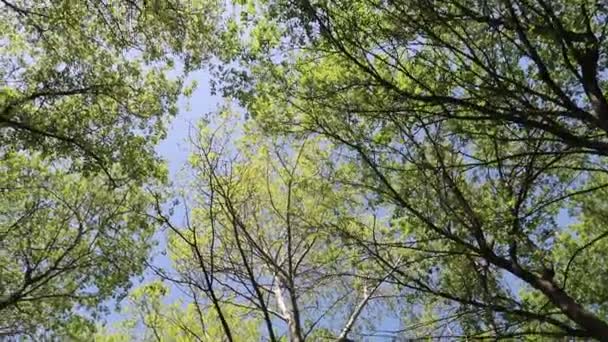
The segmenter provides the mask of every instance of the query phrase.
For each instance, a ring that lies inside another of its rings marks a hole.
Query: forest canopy
[[[0,335],[7,338],[118,341],[266,341],[527,340],[608,340],[608,188],[607,7],[603,2],[587,0],[372,0],[110,1],[47,1],[1,0],[0,113]],[[186,109],[177,101],[193,94],[191,73],[202,71],[210,80],[206,86],[223,101],[188,132],[177,132],[191,147],[185,175],[172,175],[156,149],[167,134],[168,123]],[[154,261],[157,254],[166,255],[166,263]]]

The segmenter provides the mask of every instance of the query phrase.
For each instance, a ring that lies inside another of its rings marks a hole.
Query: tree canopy
[[[601,340],[608,339],[608,235],[606,214],[608,134],[606,4],[590,0],[343,0],[324,1],[246,0],[233,2],[224,14],[216,3],[163,3],[162,10],[143,2],[38,2],[0,0],[6,9],[2,67],[6,84],[1,97],[2,181],[0,312],[11,313],[1,327],[10,335],[43,331],[103,340],[268,341],[418,339],[438,340],[501,339],[540,341],[575,338]],[[176,112],[175,99],[191,91],[169,73],[178,63],[184,73],[199,68],[209,55],[212,86],[230,103],[199,123],[191,140],[190,174],[176,208],[168,210],[161,185],[167,173],[152,149],[164,133],[165,120]],[[128,318],[116,327],[95,329],[78,311],[78,307],[99,307],[107,298],[124,296],[132,275],[141,273],[152,246],[151,236],[162,228],[162,247],[171,265],[148,265],[158,280],[134,289],[123,312]]]
[[[156,202],[147,190],[156,189],[167,181],[166,167],[153,150],[165,133],[166,122],[175,115],[178,96],[187,92],[183,82],[188,72],[202,65],[211,51],[210,44],[220,6],[212,2],[190,2],[187,6],[179,1],[155,2],[154,6],[144,1],[51,1],[1,0],[0,5],[0,75],[0,304],[0,336],[28,336],[35,340],[73,334],[76,330],[93,331],[96,313],[103,312],[108,299],[121,299],[131,284],[131,277],[141,273],[152,243],[151,237],[160,225],[147,215]]]
[[[152,149],[163,135],[165,123],[176,111],[176,101],[183,83],[179,73],[174,78],[167,74],[178,62],[186,72],[199,65],[210,51],[209,42],[214,29],[217,8],[212,2],[192,1],[187,7],[179,2],[168,1],[148,3],[144,1],[25,1],[2,0],[2,7],[2,89],[0,96],[3,149],[38,151],[57,159],[65,159],[68,167],[86,171],[103,171],[112,179],[158,177],[158,163]]]
[[[250,115],[271,133],[302,138],[312,136],[328,138],[346,158],[338,164],[343,173],[337,182],[371,197],[371,201],[394,217],[388,237],[365,238],[354,234],[352,238],[371,248],[368,255],[386,270],[396,269],[390,277],[401,289],[418,295],[409,308],[423,307],[438,320],[431,323],[452,331],[452,336],[577,336],[601,338],[608,336],[605,294],[606,231],[601,223],[601,198],[605,188],[605,130],[606,7],[594,1],[367,1],[295,2],[270,1],[244,8],[240,23],[247,28],[242,53],[235,57],[242,65],[222,74],[225,94],[238,97]],[[396,267],[394,258],[405,250],[411,250],[407,267]],[[447,336],[451,333],[440,329],[435,333],[413,329],[412,336]],[[376,252],[371,246],[380,246],[389,256]]]

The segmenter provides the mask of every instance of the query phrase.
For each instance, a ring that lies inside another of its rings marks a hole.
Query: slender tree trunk
[[[370,299],[378,288],[380,286],[381,282],[380,282],[370,290],[366,288],[364,291],[363,297],[362,299],[351,314],[340,334],[336,340],[339,342],[344,342],[349,341],[348,336],[354,325],[359,316],[367,304]]]
[[[289,331],[289,340],[292,342],[303,342],[304,340],[302,336],[301,330],[293,310],[289,309],[286,302],[282,288],[282,281],[277,277],[277,283],[274,290],[278,305],[283,315],[287,320],[288,327]]]

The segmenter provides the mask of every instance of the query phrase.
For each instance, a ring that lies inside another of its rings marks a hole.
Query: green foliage
[[[212,34],[215,29],[217,5],[212,2],[192,1],[185,3],[177,1],[83,1],[7,1],[2,1],[2,39],[0,73],[4,82],[0,91],[0,125],[4,150],[17,150],[39,151],[52,158],[66,158],[69,167],[79,170],[90,171],[103,170],[118,183],[126,178],[145,180],[152,177],[161,178],[165,176],[152,149],[164,135],[164,126],[177,109],[175,105],[185,73],[200,65],[210,51]],[[177,62],[184,71],[171,78],[167,73],[175,68]]]
[[[240,51],[230,58],[241,62],[226,73],[219,73],[225,96],[235,97],[271,139],[328,139],[328,159],[317,162],[333,164],[329,188],[347,188],[350,194],[367,200],[357,204],[361,212],[376,210],[385,213],[387,226],[372,230],[364,215],[351,216],[340,211],[336,220],[353,245],[364,246],[367,259],[393,271],[391,280],[401,291],[402,302],[393,309],[403,314],[401,337],[557,338],[561,336],[602,337],[608,335],[608,318],[605,306],[605,232],[603,198],[606,171],[608,102],[606,98],[605,56],[607,48],[604,32],[606,7],[590,1],[437,1],[415,0],[391,1],[293,1],[257,1],[255,15],[240,17]],[[358,233],[343,223],[357,221]],[[273,32],[273,39],[252,32]]]
[[[165,277],[176,286],[187,287],[186,292],[194,294],[212,303],[217,300],[223,311],[224,305],[249,308],[249,320],[255,320],[270,340],[302,340],[306,335],[330,338],[338,337],[358,304],[367,309],[367,293],[388,295],[392,289],[383,287],[383,270],[363,261],[361,248],[344,246],[345,234],[363,235],[356,220],[362,212],[358,209],[362,199],[348,189],[332,188],[332,183],[322,177],[332,177],[329,141],[316,139],[302,141],[287,139],[269,139],[254,125],[240,125],[235,117],[226,110],[224,118],[211,125],[200,124],[200,137],[193,142],[196,149],[190,160],[196,179],[188,188],[198,190],[190,194],[197,205],[192,209],[186,227],[172,227],[169,236],[169,249],[175,275]],[[230,330],[234,339],[248,339],[231,322],[227,322],[225,330]],[[375,319],[367,310],[356,322],[371,322]],[[387,303],[379,297],[372,305],[378,309]],[[348,214],[352,219],[339,217],[338,213]],[[359,330],[359,325],[348,329]]]
[[[221,14],[218,2],[62,1],[2,1],[0,73],[5,81],[0,90],[1,187],[0,210],[0,333],[115,341],[138,340],[342,340],[373,336],[390,325],[389,337],[427,339],[519,339],[532,341],[608,337],[606,204],[608,137],[606,6],[594,1],[492,0],[235,1],[229,13]],[[193,206],[179,226],[162,211],[162,199],[143,190],[166,181],[166,169],[153,152],[180,95],[192,95],[192,87],[182,87],[186,73],[201,66],[210,51],[218,57],[212,89],[239,103],[252,120],[241,126],[229,108],[223,108],[214,120],[200,124],[190,163],[194,178],[185,196]],[[131,276],[140,272],[158,225],[166,226],[170,270],[154,269],[162,279],[133,291],[124,322],[114,330],[97,329],[86,314],[101,311],[106,298],[123,298]],[[184,296],[170,305],[169,287],[181,290]]]
[[[86,178],[53,166],[39,156],[27,156],[22,153],[7,153],[2,156],[0,170],[0,184],[3,184],[0,200],[0,232],[1,236],[0,271],[0,308],[1,312],[0,325],[3,334],[36,334],[45,332],[63,334],[76,330],[89,329],[86,316],[78,316],[87,309],[102,309],[105,299],[121,299],[130,285],[130,277],[142,271],[155,227],[154,221],[144,214],[151,197],[136,186],[126,186],[109,190],[103,174]]]
[[[167,286],[159,282],[153,282],[135,289],[129,297],[130,306],[125,309],[123,313],[127,318],[110,329],[103,330],[94,336],[95,341],[102,342],[135,341],[169,341],[176,342],[199,341],[211,342],[224,340],[224,333],[213,310],[198,303],[183,303],[179,300],[169,304],[165,303],[170,294]],[[259,322],[250,318],[245,309],[230,305],[226,305],[224,309],[230,323],[235,329],[236,341],[250,341],[259,339]]]
[[[151,238],[159,224],[148,215],[158,200],[147,193],[167,181],[166,167],[152,149],[165,135],[165,125],[177,112],[176,101],[182,92],[188,95],[192,91],[181,86],[189,71],[201,66],[211,51],[213,35],[217,28],[219,4],[213,1],[51,1],[1,0],[0,8],[0,163],[0,335],[28,337],[35,340],[71,336],[89,336],[97,318],[109,310],[103,306],[110,299],[119,300],[125,296],[132,277],[141,273],[152,243]]]

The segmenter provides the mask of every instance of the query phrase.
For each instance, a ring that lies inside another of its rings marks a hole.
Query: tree
[[[29,336],[34,339],[56,336],[77,328],[91,327],[91,313],[100,310],[105,299],[123,297],[131,276],[141,273],[146,254],[150,250],[154,223],[146,215],[154,206],[154,198],[146,194],[146,188],[155,189],[167,181],[164,164],[152,149],[164,135],[166,123],[175,113],[178,95],[189,92],[183,85],[187,73],[202,64],[211,49],[211,37],[216,28],[219,7],[212,1],[162,1],[51,1],[1,0],[0,5],[1,46],[0,51],[0,187],[2,191],[0,198],[0,334]]]
[[[41,151],[55,158],[67,158],[70,167],[87,170],[103,170],[110,178],[141,178],[158,176],[158,161],[151,149],[164,134],[163,126],[176,111],[175,102],[180,93],[183,77],[170,78],[167,74],[177,62],[182,61],[184,73],[198,66],[210,50],[210,35],[214,29],[216,9],[212,2],[191,1],[187,8],[179,2],[111,1],[59,2],[2,0],[1,4],[3,40],[1,70],[3,81],[0,97],[0,125],[4,151],[15,150]],[[121,170],[113,170],[120,165]]]
[[[3,154],[0,181],[3,185],[0,200],[0,250],[0,336],[20,335],[35,338],[39,334],[62,335],[75,330],[90,329],[94,327],[83,309],[91,308],[103,310],[104,299],[119,299],[126,294],[131,276],[142,272],[156,223],[143,214],[151,200],[150,195],[136,186],[122,187],[109,192],[102,174],[94,178],[51,168],[43,158],[15,153]]]
[[[265,340],[280,341],[286,337],[291,341],[334,339],[344,341],[375,321],[373,313],[386,307],[394,288],[384,283],[389,274],[384,274],[362,259],[361,248],[346,245],[342,236],[346,227],[356,232],[360,228],[343,221],[344,230],[327,229],[337,218],[335,212],[357,210],[357,199],[337,189],[331,189],[328,182],[317,182],[317,178],[330,172],[317,162],[328,157],[320,141],[292,142],[288,140],[269,141],[250,125],[235,131],[234,118],[217,125],[201,126],[201,134],[194,142],[196,147],[191,162],[196,181],[187,188],[195,206],[190,212],[183,227],[176,226],[167,216],[161,214],[161,219],[169,229],[169,248],[174,270],[157,270],[161,278],[184,290],[190,301],[202,314],[211,311],[217,316],[226,341],[250,340],[233,318],[228,317],[227,312],[242,311],[240,321],[257,322]],[[202,318],[196,329],[206,328]],[[350,215],[364,215],[360,212],[352,211]]]
[[[606,310],[606,230],[603,223],[605,212],[601,198],[605,191],[606,118],[605,75],[606,42],[605,27],[606,7],[593,1],[425,1],[355,1],[305,2],[270,1],[243,8],[244,44],[236,59],[243,63],[223,74],[225,94],[237,97],[253,118],[271,132],[296,138],[326,137],[346,159],[336,163],[335,186],[346,186],[366,196],[393,217],[390,231],[373,239],[351,236],[385,272],[391,269],[389,282],[420,296],[409,303],[416,324],[398,332],[416,337],[476,337],[481,338],[581,336],[604,340],[608,334],[608,314]],[[393,258],[406,252],[406,266],[396,265]]]

